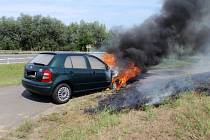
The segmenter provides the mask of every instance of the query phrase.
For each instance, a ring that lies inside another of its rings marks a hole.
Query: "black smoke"
[[[160,13],[151,17],[139,26],[135,27],[124,33],[120,37],[120,41],[107,50],[107,52],[112,53],[116,55],[119,63],[125,64],[129,61],[134,62],[137,66],[146,67],[158,64],[162,58],[169,56],[170,54],[174,54],[177,56],[190,55],[196,52],[200,51],[204,51],[203,47],[207,44],[210,38],[210,1],[208,0],[164,0],[164,3]]]

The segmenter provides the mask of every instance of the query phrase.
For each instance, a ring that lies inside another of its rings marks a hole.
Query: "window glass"
[[[100,61],[96,58],[92,57],[88,57],[88,59],[90,63],[92,69],[101,69],[105,70],[106,69],[106,65]]]
[[[55,55],[53,54],[40,54],[38,55],[33,59],[32,60],[30,63],[38,64],[49,65],[49,64]]]
[[[70,57],[72,62],[73,68],[83,69],[87,69],[87,67],[85,59],[83,56],[72,56]]]
[[[64,66],[66,68],[72,68],[73,66],[72,65],[71,58],[68,56],[65,61]]]

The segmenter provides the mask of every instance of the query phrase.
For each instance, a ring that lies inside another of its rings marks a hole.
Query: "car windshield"
[[[31,60],[33,61],[29,62],[37,65],[49,65],[49,64],[55,55],[53,54],[41,54],[37,55],[34,59]]]

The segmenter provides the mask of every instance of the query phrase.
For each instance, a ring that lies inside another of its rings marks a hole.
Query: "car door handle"
[[[93,71],[93,75],[96,75],[96,73],[97,72]]]

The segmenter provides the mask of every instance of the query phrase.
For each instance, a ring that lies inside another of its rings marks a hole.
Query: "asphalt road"
[[[17,125],[28,118],[33,117],[45,111],[49,108],[56,106],[50,101],[52,100],[48,97],[42,97],[30,94],[31,93],[26,92],[22,86],[9,86],[11,87],[6,87],[0,88],[0,136],[6,132],[11,128]]]

